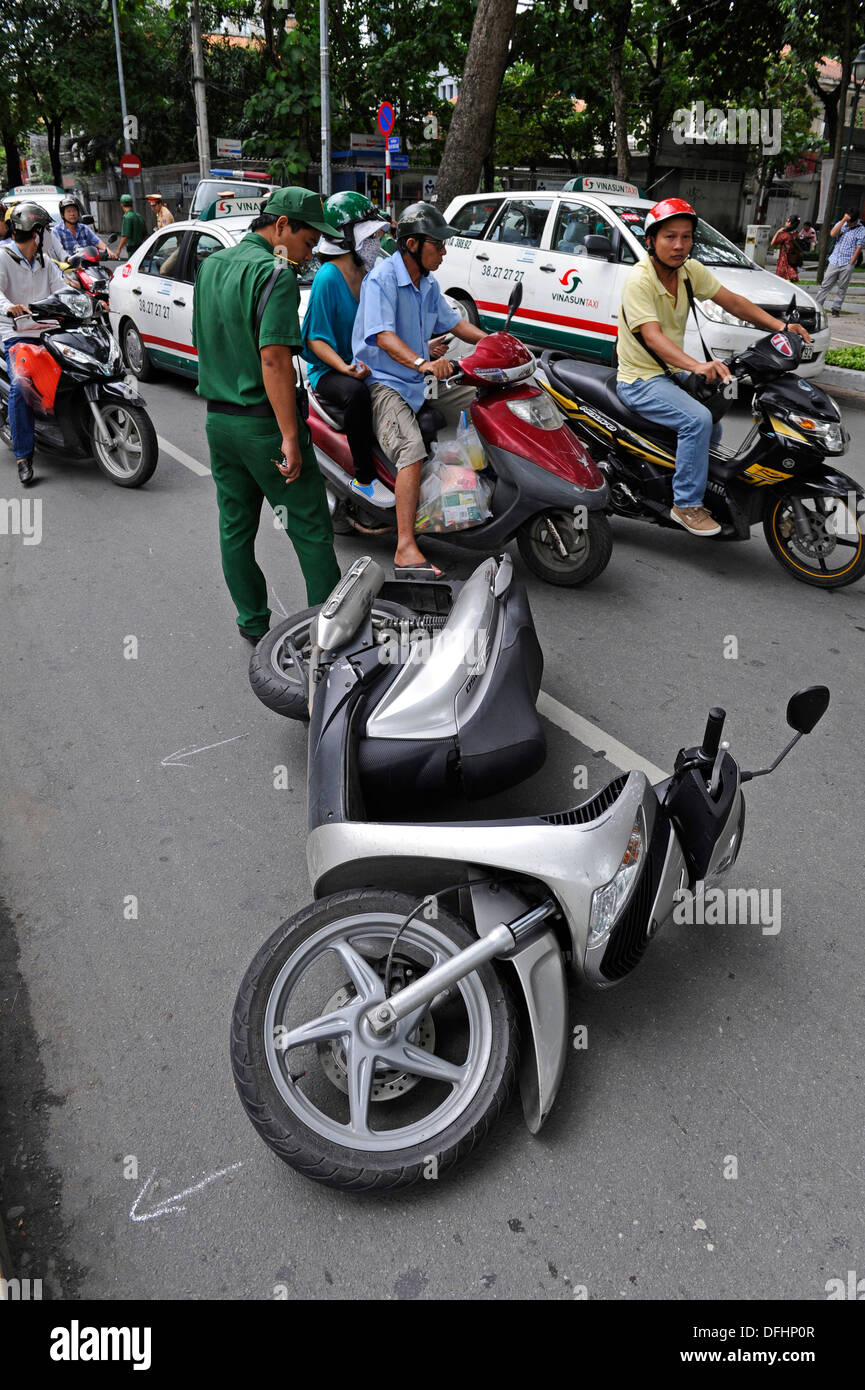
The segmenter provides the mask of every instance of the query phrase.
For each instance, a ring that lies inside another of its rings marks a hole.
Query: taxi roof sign
[[[619,180],[597,176],[579,176],[570,180],[563,185],[562,192],[589,192],[597,194],[610,194],[641,198],[645,196],[642,190],[634,184]]]
[[[43,184],[27,184],[25,185],[20,185],[10,189],[8,196],[24,196],[28,194],[35,195],[62,195],[66,190],[59,186]],[[74,190],[67,190],[73,193]]]
[[[216,220],[228,217],[237,217],[247,215],[254,218],[259,215],[263,203],[269,195],[265,194],[256,198],[241,197],[232,192],[225,191],[206,207],[200,216],[200,220]]]

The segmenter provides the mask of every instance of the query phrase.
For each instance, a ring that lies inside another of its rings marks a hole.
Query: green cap
[[[329,236],[333,234],[334,228],[333,224],[327,221],[322,198],[319,194],[300,187],[284,187],[275,191],[263,208],[264,213],[277,217],[283,215],[293,220],[303,222],[320,233]]]
[[[127,193],[121,195],[119,201],[123,204],[132,204],[133,200],[131,196]]]

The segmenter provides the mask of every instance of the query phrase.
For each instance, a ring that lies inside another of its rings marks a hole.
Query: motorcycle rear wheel
[[[840,493],[834,497],[824,497],[805,491],[800,494],[790,491],[771,499],[763,518],[764,535],[770,550],[785,572],[800,582],[825,589],[845,587],[855,582],[865,574],[865,538],[856,517],[849,509],[848,494]],[[802,501],[817,532],[817,539],[805,546],[796,531],[793,504],[794,496]]]
[[[555,585],[573,587],[593,581],[606,568],[612,552],[613,538],[608,518],[601,512],[588,513],[586,527],[576,527],[574,514],[563,509],[552,508],[538,514],[522,525],[517,534],[517,543],[520,555],[531,572],[547,582]],[[548,528],[551,521],[569,554],[562,556]]]
[[[155,429],[146,411],[142,407],[122,401],[103,400],[96,405],[103,423],[109,433],[110,441],[103,440],[93,420],[91,430],[91,445],[93,456],[102,472],[116,485],[127,488],[137,488],[147,482],[155,471],[158,460],[158,444]]]
[[[266,707],[285,717],[301,720],[309,719],[306,668],[311,650],[310,628],[320,609],[320,605],[303,610],[273,627],[255,647],[249,662],[249,680],[254,693]],[[391,629],[398,620],[418,620],[407,608],[381,599],[373,605],[372,616],[374,628]],[[290,644],[294,646],[304,669],[298,669]]]
[[[333,1187],[358,1191],[406,1187],[425,1177],[436,1178],[465,1158],[486,1135],[510,1099],[516,1076],[519,1034],[511,993],[491,964],[473,972],[431,1005],[422,1006],[389,1034],[376,1041],[359,1017],[377,1000],[384,1000],[385,961],[398,929],[415,908],[418,912],[400,934],[392,967],[405,984],[476,940],[460,920],[440,910],[432,922],[425,919],[413,898],[396,892],[355,890],[327,896],[290,918],[264,943],[247,971],[236,999],[231,1032],[231,1058],[236,1088],[250,1121],[270,1149],[304,1176]]]

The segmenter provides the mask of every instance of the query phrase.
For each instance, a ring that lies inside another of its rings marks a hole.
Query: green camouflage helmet
[[[431,203],[420,201],[408,206],[399,217],[396,230],[397,242],[402,245],[409,236],[428,237],[442,242],[451,236],[460,235],[460,229],[448,224],[439,210]]]
[[[331,195],[324,203],[325,218],[334,228],[334,233],[329,239],[349,251],[354,249],[353,229],[365,222],[387,220],[365,195],[353,190],[344,190]]]

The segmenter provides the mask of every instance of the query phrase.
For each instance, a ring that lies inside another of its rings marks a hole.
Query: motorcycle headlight
[[[593,947],[603,942],[609,935],[636,881],[646,842],[645,823],[641,812],[634,824],[618,870],[612,880],[596,890],[593,895],[589,923],[588,946]]]
[[[839,422],[833,422],[821,421],[790,411],[788,417],[789,421],[809,439],[815,441],[826,453],[844,453],[845,443],[843,425]]]
[[[539,428],[546,430],[553,430],[561,427],[564,422],[564,417],[550,397],[545,394],[507,401],[508,408],[519,418]]]
[[[53,339],[51,346],[54,352],[58,353],[71,362],[91,368],[95,366],[102,370],[102,365],[90,356],[69,345]]]
[[[703,315],[712,321],[732,326],[754,328],[753,324],[733,316],[712,300],[707,300],[700,303],[699,308]]]

